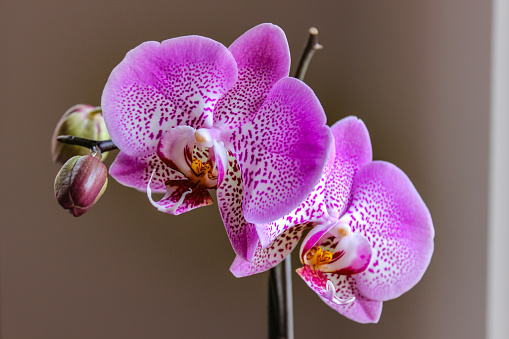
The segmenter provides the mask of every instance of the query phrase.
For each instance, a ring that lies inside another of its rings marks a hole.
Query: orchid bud
[[[85,156],[74,156],[65,163],[57,175],[55,180],[54,187],[55,195],[58,202],[64,209],[68,209],[76,218],[86,212],[101,197],[105,190],[107,185],[107,168],[100,160],[90,155]]]
[[[52,139],[52,157],[54,162],[63,164],[72,157],[78,155],[85,155],[90,154],[90,150],[84,147],[73,145],[63,144],[55,139],[60,135],[70,135],[93,140],[106,140],[110,139],[103,117],[101,108],[83,104],[78,104],[67,110],[61,118],[56,127]],[[107,155],[103,154],[103,160]]]

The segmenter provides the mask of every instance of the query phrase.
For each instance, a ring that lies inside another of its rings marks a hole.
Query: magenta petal
[[[253,121],[245,124],[231,136],[238,162],[241,168],[244,187],[243,209],[246,220],[256,224],[262,224],[272,222],[291,212],[304,200],[319,181],[329,156],[332,140],[332,135],[326,123],[324,111],[312,90],[302,82],[294,78],[283,78],[276,83]]]
[[[312,270],[309,266],[305,266],[297,270],[297,272],[313,291],[318,294],[325,303],[338,312],[350,319],[360,323],[377,323],[381,315],[383,303],[379,301],[370,300],[360,295],[356,287],[355,282],[351,276],[342,276],[335,274],[329,274]],[[335,289],[335,296],[333,297],[336,302],[331,300],[330,291],[327,290],[327,282],[330,281]],[[349,303],[348,301],[355,297],[354,301]],[[338,303],[343,300],[346,304]]]
[[[214,114],[214,125],[226,125],[227,129],[239,126],[252,119],[261,106],[273,85],[283,77],[288,76],[290,67],[290,53],[288,43],[282,29],[275,25],[266,23],[256,26],[245,33],[234,42],[229,48],[238,65],[238,79],[234,87],[219,101]]]
[[[221,44],[210,39],[198,36],[188,36],[166,40],[161,43],[152,41],[143,43],[129,52],[124,59],[112,72],[105,86],[101,102],[104,116],[111,138],[121,150],[133,156],[144,156],[154,152],[160,137],[166,130],[179,125],[186,125],[196,128],[212,126],[212,113],[217,100],[233,86],[237,77],[237,68],[235,60],[229,51]]]
[[[180,180],[176,181],[167,181],[167,191],[165,195],[161,200],[157,201],[152,200],[150,190],[147,190],[151,203],[160,211],[166,213],[174,215],[178,215],[199,207],[210,205],[213,203],[212,197],[210,195],[207,188],[203,186],[194,186],[194,184],[188,180]]]
[[[120,183],[126,186],[135,188],[141,191],[146,191],[152,173],[154,173],[151,185],[152,190],[157,193],[162,193],[166,191],[165,180],[178,180],[187,179],[180,173],[175,171],[167,166],[159,159],[155,153],[144,157],[132,157],[123,152],[119,153],[110,167],[109,174]]]
[[[233,249],[240,258],[250,261],[259,242],[255,226],[244,219],[242,211],[242,201],[243,187],[241,178],[240,169],[233,155],[228,154],[228,166],[221,183],[217,189],[217,200],[220,213]]]
[[[278,237],[284,232],[290,228],[300,224],[312,223],[317,224],[324,221],[327,216],[326,205],[324,201],[325,191],[325,180],[327,176],[326,173],[308,196],[298,207],[288,214],[273,222],[266,224],[256,225],[261,244],[264,248],[268,246]]]
[[[349,221],[353,231],[365,235],[371,244],[373,249],[371,261],[366,271],[355,276],[359,291],[368,298],[382,301],[396,298],[414,286],[422,277],[430,261],[433,250],[434,229],[429,211],[411,182],[405,174],[393,164],[378,161],[369,164],[360,169],[354,180],[352,205],[342,220]]]
[[[285,259],[297,245],[304,231],[310,227],[306,223],[305,224],[290,228],[283,233],[267,248],[263,248],[260,243],[258,245],[251,261],[247,261],[238,256],[235,259],[230,268],[230,271],[237,277],[243,277],[263,272],[275,266]]]
[[[327,189],[326,198],[327,208],[332,216],[338,217],[344,214],[350,201],[354,175],[362,166],[372,161],[372,151],[370,139],[368,131],[364,123],[356,117],[350,116],[339,121],[332,126],[331,131],[334,138],[336,153],[333,168],[327,180]]]

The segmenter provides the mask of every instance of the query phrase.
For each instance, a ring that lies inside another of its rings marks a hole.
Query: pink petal
[[[238,79],[235,85],[224,97],[220,99],[214,113],[214,125],[225,125],[226,129],[239,126],[253,119],[254,116],[261,106],[270,90],[277,81],[283,77],[288,76],[290,67],[290,53],[288,43],[282,29],[272,24],[261,24],[249,30],[236,40],[229,48],[238,65]]]
[[[167,191],[164,197],[157,202],[152,199],[150,188],[147,188],[147,194],[152,205],[162,212],[174,215],[178,215],[199,207],[210,205],[213,203],[212,197],[210,195],[207,188],[203,186],[195,186],[190,180],[179,180],[175,181],[171,180],[167,182]]]
[[[221,44],[210,39],[198,36],[188,36],[166,40],[161,43],[152,41],[143,43],[129,52],[124,59],[112,72],[103,91],[102,100],[103,113],[111,138],[121,150],[133,156],[145,156],[154,152],[162,133],[175,126],[186,125],[196,128],[212,126],[212,113],[217,100],[233,86],[237,77],[237,65],[231,53]]]
[[[393,164],[378,161],[369,164],[360,169],[354,180],[352,204],[343,220],[349,219],[353,232],[363,234],[369,241],[373,249],[371,261],[366,271],[355,276],[358,288],[361,294],[368,298],[381,301],[396,298],[414,286],[422,277],[430,261],[433,250],[434,229],[429,211],[411,182],[405,174]]]
[[[228,157],[228,166],[223,179],[217,190],[217,200],[220,213],[233,249],[238,256],[245,260],[251,260],[259,241],[255,226],[244,219],[242,211],[242,205],[243,187],[240,170],[238,164],[233,155],[229,152]]]
[[[360,294],[356,286],[355,281],[351,276],[341,276],[336,274],[326,273],[312,270],[309,266],[305,266],[297,270],[297,272],[313,291],[318,294],[325,303],[338,312],[350,319],[360,323],[378,323],[382,310],[382,302],[367,299]],[[327,281],[331,281],[333,286],[336,288],[335,292],[336,302],[330,300],[330,296],[327,290]],[[355,297],[354,301],[346,304],[337,304],[338,300],[342,300],[346,301],[351,300],[351,297]]]
[[[326,206],[324,201],[325,193],[325,181],[328,174],[324,174],[313,190],[303,202],[295,209],[288,214],[273,222],[266,224],[256,225],[261,244],[264,248],[270,245],[279,236],[290,228],[300,224],[313,223],[322,223],[327,216]]]
[[[152,190],[157,193],[162,193],[166,191],[165,180],[179,180],[186,179],[182,174],[170,168],[163,163],[155,153],[144,157],[132,157],[121,151],[119,153],[110,167],[109,174],[120,183],[126,186],[135,188],[141,191],[146,191],[152,173],[154,173],[151,185]]]
[[[330,214],[337,217],[343,215],[348,207],[350,201],[354,175],[362,166],[372,161],[372,152],[369,134],[367,129],[361,119],[351,116],[338,121],[331,127],[331,131],[334,137],[336,153],[333,169],[330,174],[327,183],[326,204]]]
[[[243,209],[246,220],[253,223],[260,224],[272,222],[291,212],[304,200],[317,184],[320,179],[330,153],[332,138],[329,128],[325,125],[326,119],[324,112],[318,100],[311,89],[301,81],[294,78],[283,78],[276,83],[254,120],[241,126],[232,136],[235,154],[241,168],[244,187]]]
[[[288,229],[283,233],[267,248],[263,248],[260,243],[258,245],[251,261],[247,261],[238,256],[235,259],[230,268],[230,271],[237,277],[243,277],[265,271],[275,266],[285,259],[288,254],[293,250],[298,243],[304,231],[310,227],[308,224],[302,224]]]

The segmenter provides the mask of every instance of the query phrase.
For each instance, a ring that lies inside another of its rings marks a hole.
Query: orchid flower
[[[420,279],[428,266],[433,250],[434,231],[429,211],[407,176],[393,164],[379,161],[371,162],[372,152],[368,133],[363,122],[351,116],[338,122],[331,128],[335,141],[335,156],[329,161],[320,182],[300,207],[278,221],[262,225],[254,225],[260,238],[250,263],[237,256],[230,270],[237,276],[244,276],[264,271],[278,264],[292,251],[306,229],[312,228],[303,241],[300,252],[302,267],[296,271],[314,291],[332,308],[351,319],[361,323],[378,322],[382,308],[382,302],[399,296],[414,286]]]
[[[201,36],[185,36],[159,42],[146,42],[131,50],[110,75],[102,96],[103,113],[111,138],[121,151],[111,167],[110,174],[122,184],[147,192],[151,203],[161,211],[176,215],[213,202],[208,190],[217,189],[220,200],[240,199],[242,208],[240,212],[247,221],[258,223],[265,223],[279,218],[292,210],[304,199],[317,183],[329,156],[332,139],[323,109],[312,90],[300,80],[288,77],[290,65],[289,47],[283,31],[273,24],[261,24],[244,33],[228,49],[218,42]],[[221,204],[222,218],[231,218],[240,211]],[[151,196],[152,191],[166,194],[160,201],[154,201]],[[235,249],[240,256],[247,257],[245,245]],[[232,186],[232,175],[239,182]],[[245,235],[246,230],[240,229],[235,232]],[[241,197],[237,195],[239,185],[242,189]],[[227,175],[227,184],[222,182]]]

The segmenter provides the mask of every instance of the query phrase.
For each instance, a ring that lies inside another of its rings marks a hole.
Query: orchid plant
[[[100,108],[94,109],[94,120],[101,111],[111,141],[97,141],[71,136],[57,136],[60,142],[88,147],[99,159],[101,152],[117,148],[121,150],[108,171],[119,183],[146,192],[150,203],[160,211],[176,215],[213,203],[210,190],[217,190],[219,210],[236,257],[230,269],[237,278],[269,270],[278,291],[291,282],[290,276],[280,280],[273,273],[304,237],[299,254],[303,267],[296,271],[311,288],[333,309],[357,322],[377,322],[381,314],[382,302],[397,297],[411,288],[420,280],[429,263],[433,249],[433,226],[429,212],[413,185],[402,171],[390,163],[373,161],[369,135],[363,122],[355,117],[345,118],[330,128],[326,125],[326,116],[316,94],[302,81],[312,53],[319,48],[316,29],[310,29],[310,39],[297,71],[297,78],[289,77],[290,53],[284,32],[277,25],[261,24],[244,33],[228,48],[213,40],[199,36],[178,37],[160,42],[145,42],[131,50],[112,72],[104,88]],[[57,196],[75,197],[86,196],[88,179],[69,166],[56,177],[55,192]],[[103,179],[100,193],[97,189],[85,200],[96,202],[106,187]],[[278,334],[270,324],[271,337],[292,337],[290,328]],[[152,192],[165,193],[162,199],[154,201]],[[67,198],[65,208],[75,210],[74,203]],[[290,324],[288,319],[278,318],[276,322]],[[286,315],[291,318],[291,310],[284,305]]]

